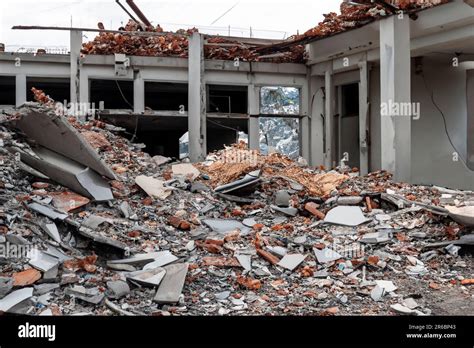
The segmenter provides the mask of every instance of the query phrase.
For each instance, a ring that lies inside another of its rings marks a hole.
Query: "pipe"
[[[134,22],[138,23],[138,21],[120,2],[120,0],[116,0],[116,2],[129,16]]]
[[[126,2],[135,13],[146,26],[151,27],[152,25],[146,17],[134,2],[133,0],[126,0]]]

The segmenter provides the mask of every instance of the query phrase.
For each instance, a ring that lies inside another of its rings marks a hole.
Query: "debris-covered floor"
[[[41,315],[383,315],[403,314],[424,315],[474,314],[473,257],[474,193],[392,182],[390,174],[381,171],[360,178],[355,170],[343,167],[333,171],[309,168],[303,159],[294,161],[279,154],[262,155],[239,144],[208,156],[205,162],[194,165],[159,156],[150,157],[141,145],[132,143],[122,136],[122,129],[94,120],[82,122],[64,115],[39,91],[35,92],[41,104],[29,103],[8,115],[0,115],[0,238],[2,251],[0,262],[0,311]]]

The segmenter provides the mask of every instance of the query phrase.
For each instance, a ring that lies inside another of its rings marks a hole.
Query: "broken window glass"
[[[300,152],[299,150],[300,146],[299,141],[299,119],[295,118],[269,117],[262,117],[259,119],[260,131],[260,150],[265,154],[276,152],[289,156],[291,158],[297,158]]]
[[[260,94],[260,110],[261,114],[270,115],[299,115],[300,109],[300,91],[298,88],[277,86],[278,87],[272,87],[262,87]]]

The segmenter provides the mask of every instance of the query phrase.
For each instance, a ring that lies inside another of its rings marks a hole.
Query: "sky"
[[[253,37],[280,39],[286,38],[298,32],[302,33],[318,24],[323,18],[322,14],[333,11],[338,12],[341,0],[193,0],[134,0],[153,25],[159,24],[167,31],[197,27],[203,32],[215,34],[228,35],[229,31],[232,36],[248,36],[252,27]],[[12,30],[13,25],[31,25],[97,28],[97,23],[102,22],[107,29],[115,29],[127,22],[129,17],[114,0],[35,0],[0,0],[0,43],[4,43],[9,51],[15,51],[20,48],[34,47],[69,48],[69,33],[60,31]],[[83,42],[91,40],[96,33],[84,33]],[[127,7],[125,0],[120,1]]]

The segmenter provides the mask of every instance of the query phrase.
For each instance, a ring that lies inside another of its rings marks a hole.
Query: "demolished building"
[[[132,26],[125,29],[134,34],[101,32],[97,38],[82,46],[81,29],[71,29],[71,56],[0,54],[1,76],[13,76],[9,66],[19,57],[21,64],[15,74],[15,101],[0,114],[0,244],[5,252],[1,254],[0,311],[38,315],[212,315],[459,314],[457,303],[472,303],[472,239],[474,195],[469,172],[461,170],[462,162],[418,175],[427,166],[419,157],[437,147],[411,148],[409,139],[437,142],[441,137],[422,140],[415,122],[428,122],[436,132],[435,113],[415,119],[381,115],[377,104],[410,101],[410,78],[426,70],[438,69],[444,85],[471,79],[466,53],[460,55],[461,68],[451,77],[429,53],[439,49],[463,51],[473,39],[472,7],[467,2],[455,1],[432,8],[437,2],[393,2],[403,13],[380,4],[358,4],[343,4],[341,16],[331,14],[318,27],[284,42],[247,39],[212,38],[194,31],[169,34],[156,27],[143,32]],[[297,118],[300,138],[299,157],[260,151],[259,118]],[[66,101],[85,103],[104,100],[105,109],[78,118],[69,116],[67,108],[35,88],[31,95],[38,103],[26,103],[26,87],[43,82],[62,90],[67,85]],[[261,103],[262,93],[268,87],[273,94],[281,87],[296,89],[300,107],[288,106],[267,115],[260,111],[273,109]],[[178,139],[189,130],[189,161],[177,161]],[[454,93],[469,111],[472,99],[454,88]],[[248,142],[225,146],[236,142],[238,131],[248,131]],[[448,120],[469,120],[467,114],[453,112]],[[451,148],[438,148],[440,167]],[[38,80],[38,66],[49,77],[63,80]],[[211,95],[223,97],[228,103],[210,102]],[[418,58],[410,75],[410,56]],[[147,103],[158,98],[157,111]],[[111,85],[118,95],[107,95]]]
[[[257,150],[265,139],[261,132],[272,127],[258,126],[265,118],[273,120],[288,119],[294,132],[289,131],[281,141],[297,141],[298,147],[290,146],[288,151],[296,151],[313,166],[324,165],[329,168],[345,159],[350,166],[360,168],[362,174],[382,169],[394,172],[398,180],[472,189],[471,140],[465,129],[471,127],[472,43],[473,8],[469,1],[395,1],[385,6],[383,1],[370,4],[343,3],[341,15],[329,14],[321,24],[305,33],[284,41],[218,37],[201,34],[195,30],[167,34],[159,27],[139,32],[133,23],[119,31],[100,29],[99,36],[90,42],[82,44],[81,28],[51,28],[71,31],[71,55],[0,53],[1,86],[6,90],[0,105],[19,105],[34,97],[27,92],[32,87],[43,88],[57,100],[95,106],[101,118],[126,128],[148,146],[149,153],[178,157],[180,138],[189,130],[189,152],[193,161],[202,160],[208,153],[235,142],[241,133],[247,133],[250,148]],[[298,108],[288,108],[283,104],[273,108],[261,104],[265,88],[292,88],[296,91],[291,103],[297,103]],[[401,114],[395,117],[380,117],[387,112]],[[451,86],[449,94],[445,93],[446,84]],[[275,144],[269,142],[265,145],[274,148]],[[437,162],[437,170],[430,169]]]

